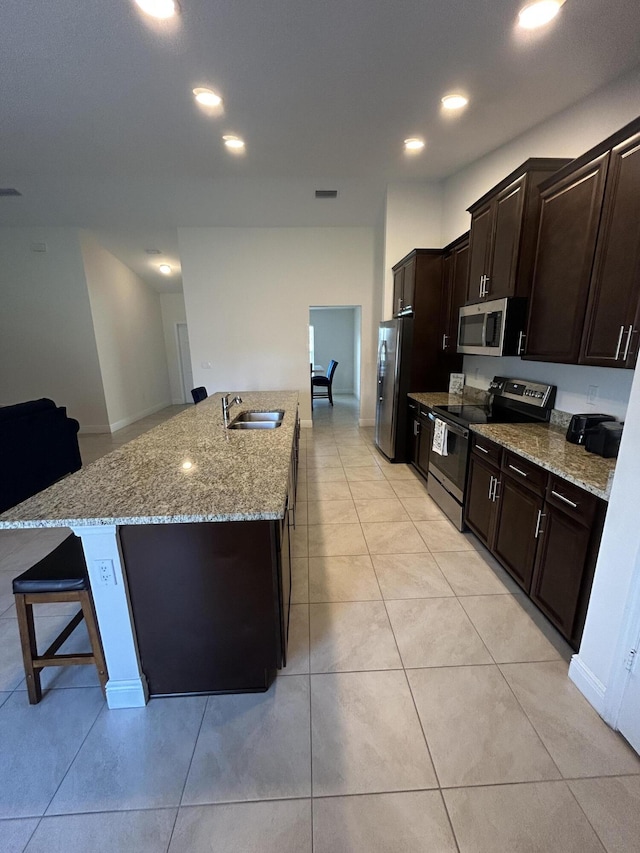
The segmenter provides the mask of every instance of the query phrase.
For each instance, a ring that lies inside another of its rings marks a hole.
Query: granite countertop
[[[0,528],[19,528],[260,520],[275,520],[283,517],[288,484],[290,461],[294,438],[298,392],[240,392],[243,402],[230,410],[231,421],[244,410],[285,410],[281,427],[264,430],[230,430],[223,428],[221,394],[215,394],[0,515]],[[182,468],[185,462],[192,463],[188,469]]]
[[[409,392],[408,397],[427,407],[447,405],[476,404],[485,402],[488,395],[486,391],[468,386],[464,389],[463,394],[451,394],[448,392]]]
[[[550,424],[518,423],[502,424],[474,424],[470,426],[473,431],[488,438],[545,469],[559,476],[604,500],[609,498],[616,460],[604,458],[586,451],[583,447],[565,441],[566,428]]]

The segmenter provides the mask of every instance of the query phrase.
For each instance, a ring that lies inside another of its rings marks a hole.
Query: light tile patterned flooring
[[[0,849],[3,853],[75,851],[98,853],[203,853],[207,851],[278,853],[472,853],[550,853],[631,853],[640,849],[640,760],[617,734],[607,728],[567,678],[568,647],[470,534],[459,534],[441,514],[409,467],[388,464],[373,447],[372,430],[356,427],[354,401],[339,397],[333,410],[324,402],[316,404],[314,430],[303,430],[297,523],[292,542],[294,579],[289,665],[266,694],[156,699],[144,709],[107,711],[91,668],[46,671],[44,701],[32,708],[26,701],[10,579],[56,545],[64,531],[0,531]],[[81,436],[86,462],[178,410],[173,408],[112,436]],[[48,607],[37,620],[43,637],[52,636],[61,619]],[[86,642],[80,627],[68,642],[74,649]]]

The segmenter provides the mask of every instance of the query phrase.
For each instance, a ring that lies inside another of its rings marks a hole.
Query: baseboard
[[[155,405],[132,416],[124,418],[113,423],[111,423],[108,431],[112,432],[112,433],[136,422],[141,419],[157,412],[172,404],[166,400],[161,403]]]
[[[110,425],[108,424],[90,425],[81,425],[79,429],[79,434],[94,434],[109,433],[111,432]]]
[[[375,419],[370,419],[360,418],[359,421],[359,426],[362,427],[374,427],[375,425]]]
[[[139,707],[144,707],[148,701],[148,688],[145,676],[141,676],[137,679],[122,680],[118,681],[108,680],[106,687],[106,698],[109,709],[119,709]]]
[[[301,428],[306,429],[312,429],[313,427],[313,420],[305,420],[301,419],[300,424]]]
[[[605,709],[605,701],[606,687],[583,662],[577,653],[571,659],[568,675],[571,680],[594,708],[600,716],[603,716]]]

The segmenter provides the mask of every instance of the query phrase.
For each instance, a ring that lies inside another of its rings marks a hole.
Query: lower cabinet
[[[517,582],[527,593],[530,588],[536,551],[538,526],[543,503],[540,497],[507,475],[502,476],[498,520],[493,550],[494,554]]]
[[[409,459],[410,463],[427,479],[428,471],[432,440],[432,425],[428,415],[429,411],[427,407],[419,404],[414,401],[409,401],[409,416],[408,420],[409,436],[408,446],[410,450]]]
[[[474,436],[466,491],[465,522],[573,647],[577,649],[583,629],[607,504],[595,496],[482,437]]]

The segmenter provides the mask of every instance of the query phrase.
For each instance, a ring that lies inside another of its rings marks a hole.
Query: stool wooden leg
[[[93,604],[90,594],[86,591],[79,592],[79,599],[82,609],[90,641],[101,686],[104,694],[108,678],[107,669]]]
[[[33,660],[37,655],[37,648],[33,616],[33,610],[32,605],[26,603],[24,594],[15,594],[15,601],[25,674],[29,700],[30,704],[38,704],[42,697],[40,670],[33,667]]]

